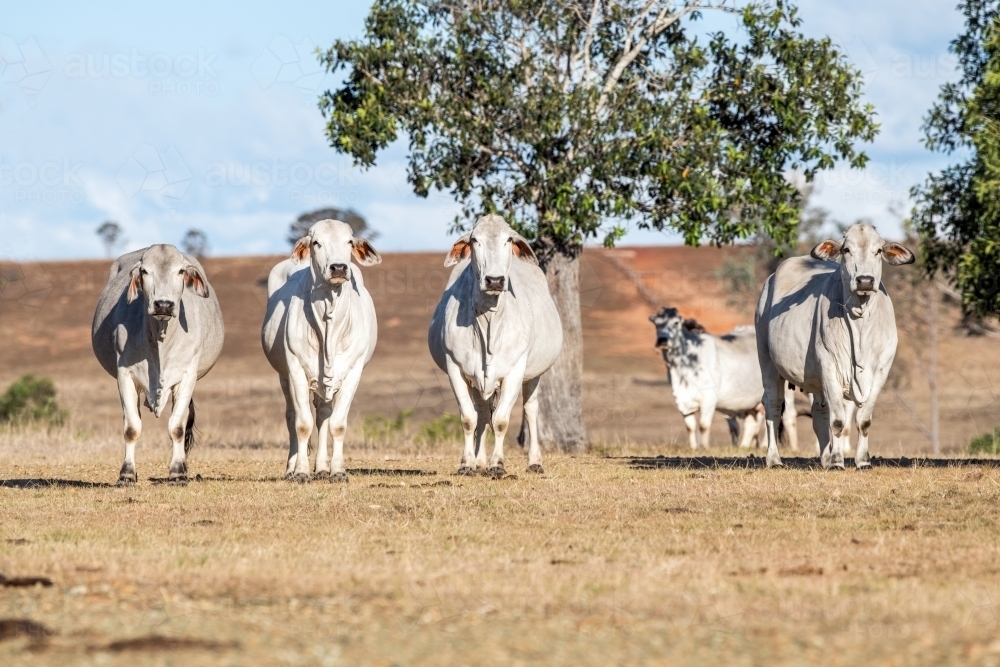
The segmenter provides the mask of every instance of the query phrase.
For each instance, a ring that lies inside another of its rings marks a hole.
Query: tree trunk
[[[538,389],[539,405],[539,436],[542,446],[547,449],[558,449],[565,452],[581,452],[590,449],[583,417],[583,350],[579,282],[579,258],[582,251],[581,246],[567,248],[542,240],[543,250],[538,253],[540,264],[547,277],[549,288],[562,322],[563,334],[562,350],[555,363],[541,378]],[[524,444],[525,428],[524,422],[518,440]]]
[[[928,300],[926,311],[929,339],[927,379],[930,395],[930,426],[933,454],[940,454],[939,408],[937,374],[938,348],[938,296],[934,288],[931,286],[927,288]]]

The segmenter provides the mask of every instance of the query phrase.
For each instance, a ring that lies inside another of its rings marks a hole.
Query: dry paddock
[[[1000,557],[997,540],[1000,469],[985,465],[939,468],[877,468],[865,473],[703,467],[642,468],[626,457],[548,455],[544,476],[526,475],[523,454],[511,451],[506,479],[455,477],[456,447],[420,450],[358,449],[350,455],[351,483],[298,485],[280,480],[282,450],[197,449],[190,471],[201,479],[177,488],[148,479],[166,472],[166,447],[140,455],[141,483],[132,489],[112,487],[120,454],[116,447],[76,441],[71,431],[48,432],[10,431],[0,434],[0,572],[16,585],[18,578],[43,577],[52,584],[0,587],[0,665],[6,665],[283,665],[407,665],[1000,664]]]

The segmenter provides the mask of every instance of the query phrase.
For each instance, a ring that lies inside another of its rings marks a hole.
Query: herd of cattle
[[[691,447],[707,446],[714,411],[728,416],[734,445],[751,446],[766,422],[767,466],[780,466],[779,433],[796,449],[794,388],[811,394],[813,427],[824,467],[843,468],[851,420],[858,426],[857,468],[869,467],[868,438],[873,408],[895,355],[897,340],[892,304],[881,283],[881,263],[913,263],[914,255],[900,244],[884,241],[870,224],[850,227],[841,242],[823,241],[808,256],[787,259],[766,282],[756,307],[755,328],[741,327],[724,336],[713,336],[672,308],[662,308],[653,318],[675,400],[688,429]],[[528,471],[543,473],[538,431],[538,383],[562,350],[562,326],[545,277],[528,242],[497,215],[487,215],[455,242],[444,263],[454,268],[429,326],[428,343],[434,362],[447,374],[461,412],[465,443],[458,473],[504,475],[504,440],[518,396],[522,396],[528,448]],[[370,266],[382,261],[377,251],[342,221],[321,220],[270,273],[262,342],[266,357],[280,378],[290,443],[285,477],[303,483],[315,477],[347,482],[343,450],[347,417],[364,368],[374,353],[377,336],[376,310],[356,264]],[[140,401],[158,417],[172,400],[168,428],[173,447],[168,479],[184,483],[195,421],[194,387],[219,358],[225,332],[217,297],[197,259],[169,245],[156,245],[121,256],[112,265],[95,313],[91,342],[102,367],[117,380],[124,416],[125,457],[117,483],[136,483],[135,448],[141,432]],[[307,442],[317,429],[316,465],[311,470]],[[494,433],[494,451],[487,461],[485,431]]]

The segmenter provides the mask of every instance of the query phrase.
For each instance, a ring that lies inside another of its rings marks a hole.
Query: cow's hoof
[[[189,481],[188,477],[185,475],[181,476],[181,475],[169,477],[167,483],[172,486],[186,486]]]
[[[871,470],[872,467],[870,462],[866,461],[856,463],[856,470],[860,471],[864,471]]]
[[[472,476],[476,474],[476,472],[472,467],[462,465],[456,472],[455,475],[466,476]]]
[[[301,484],[309,483],[312,477],[307,473],[294,473],[288,477],[289,481]]]
[[[137,480],[137,473],[135,467],[127,462],[121,466],[118,480],[116,486],[122,487],[125,486],[132,486],[136,484]]]
[[[331,478],[331,474],[330,471],[323,470],[321,471],[316,471],[313,476],[313,479],[320,480],[327,480]]]
[[[526,471],[531,473],[544,474],[544,467],[540,464],[532,464],[527,467]]]
[[[346,472],[337,472],[329,475],[329,481],[332,483],[348,483],[349,478]]]
[[[503,477],[506,473],[504,467],[500,466],[493,466],[486,470],[486,475],[493,479],[499,479]]]

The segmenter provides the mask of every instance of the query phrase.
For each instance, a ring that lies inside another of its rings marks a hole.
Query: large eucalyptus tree
[[[854,144],[872,139],[877,130],[872,109],[860,103],[861,76],[829,40],[803,37],[794,5],[782,0],[375,0],[360,39],[338,41],[320,57],[329,71],[346,76],[340,88],[323,93],[320,100],[330,144],[367,168],[375,163],[378,152],[402,136],[409,140],[409,180],[416,194],[426,196],[433,188],[450,192],[464,207],[454,226],[460,230],[482,212],[499,212],[534,243],[562,317],[566,341],[560,361],[541,381],[542,441],[572,451],[588,446],[582,411],[582,340],[577,265],[585,241],[596,238],[611,247],[630,226],[680,232],[687,243],[728,243],[763,230],[776,239],[792,239],[799,214],[796,189],[785,176],[794,169],[808,179],[840,160],[861,168],[868,158]],[[732,30],[712,33],[700,22],[705,11],[718,12]]]

